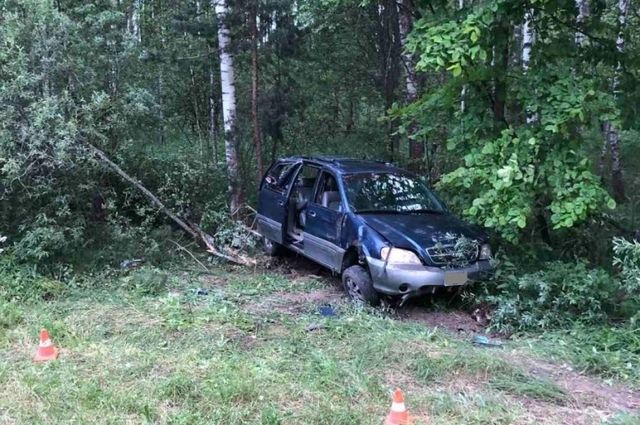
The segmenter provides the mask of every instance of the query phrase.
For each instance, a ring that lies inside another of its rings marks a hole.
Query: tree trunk
[[[503,19],[496,22],[493,31],[495,43],[493,50],[493,57],[492,62],[494,70],[494,86],[493,107],[494,119],[500,125],[506,124],[505,113],[507,86],[506,77],[509,61],[509,41],[510,35],[509,26]]]
[[[533,24],[533,19],[534,13],[533,9],[525,10],[524,22],[522,26],[522,48],[521,57],[522,69],[525,74],[528,72],[530,65],[530,61],[532,48],[535,41],[535,30]],[[529,125],[538,121],[537,113],[532,112],[525,106],[526,121]]]
[[[464,114],[466,107],[466,100],[468,88],[469,87],[465,84],[462,88],[460,94],[460,112]],[[464,0],[458,0],[458,10],[460,10],[464,9],[465,4]]]
[[[227,9],[226,0],[213,0],[218,24],[218,44],[220,60],[220,70],[223,116],[225,136],[225,153],[229,185],[228,189],[230,198],[230,213],[233,218],[237,218],[245,204],[245,199],[240,179],[237,146],[235,85],[234,62],[233,57],[230,51],[230,33],[226,21]]]
[[[585,32],[581,31],[584,24],[585,19],[589,16],[590,12],[588,0],[576,0],[577,16],[576,22],[577,22],[578,29],[575,34],[575,43],[580,47],[584,47],[586,42]]]
[[[412,28],[413,21],[411,0],[399,0],[398,4],[399,8],[399,30],[402,49],[401,57],[405,70],[405,100],[407,104],[416,102],[418,94],[418,85],[414,59],[410,52],[407,51],[407,40]],[[409,130],[409,146],[410,168],[415,171],[419,171],[421,167],[424,156],[424,146],[422,142],[414,139],[415,134],[417,130],[415,123],[412,123]]]
[[[620,131],[613,122],[607,122],[604,126],[605,133],[608,144],[611,157],[611,180],[614,199],[621,204],[626,199],[623,177],[623,173],[620,149]],[[618,19],[619,31],[616,43],[616,50],[620,56],[624,52],[625,44],[624,34],[629,7],[630,0],[618,0]],[[614,76],[612,82],[612,93],[617,100],[620,90],[620,81],[622,70],[622,63],[618,61]]]
[[[264,173],[262,145],[262,141],[261,132],[258,114],[258,40],[257,13],[257,0],[252,0],[250,17],[251,35],[251,63],[252,81],[251,108],[253,131],[253,139],[257,164],[257,182],[260,183]]]
[[[140,18],[140,11],[142,4],[143,0],[133,0],[131,5],[127,19],[127,30],[129,34],[137,43],[141,43]]]
[[[397,7],[394,0],[384,0],[380,6],[372,4],[378,19],[379,28],[378,35],[379,60],[380,72],[382,76],[382,92],[384,100],[385,113],[390,109],[396,99],[396,91],[399,83],[400,65],[400,51],[401,51],[399,30],[398,13]],[[386,129],[387,148],[389,160],[393,161],[398,150],[399,144],[399,140],[394,130],[398,124],[390,120],[387,124]]]
[[[218,131],[218,107],[215,88],[215,76],[213,54],[210,59],[209,78],[209,104],[208,129],[209,139],[211,142],[213,150],[213,154],[214,164],[217,165],[219,160],[218,149],[218,139],[217,135]]]

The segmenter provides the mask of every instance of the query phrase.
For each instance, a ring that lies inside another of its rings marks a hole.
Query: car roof
[[[282,158],[278,161],[304,161],[309,163],[313,163],[324,166],[331,169],[336,172],[348,174],[349,173],[376,172],[406,172],[388,162],[337,156],[296,156],[294,157]]]

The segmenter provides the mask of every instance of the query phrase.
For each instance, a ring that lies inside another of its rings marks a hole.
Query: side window
[[[337,183],[334,176],[327,172],[323,172],[315,198],[315,203],[334,211],[341,211],[341,200]]]
[[[285,192],[291,180],[297,164],[294,162],[286,162],[284,163],[276,164],[269,172],[265,180],[264,185],[265,187],[278,192]]]
[[[294,187],[294,194],[298,203],[307,203],[312,197],[316,181],[321,170],[317,167],[304,164],[296,179]]]

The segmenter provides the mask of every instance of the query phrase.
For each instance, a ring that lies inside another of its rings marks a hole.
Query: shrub
[[[542,330],[564,325],[577,320],[587,323],[596,323],[605,320],[615,312],[621,284],[602,269],[589,269],[585,263],[550,262],[545,265],[543,270],[518,276],[511,275],[506,277],[497,285],[498,293],[484,297],[487,301],[496,306],[491,322],[491,327],[495,330],[508,333],[516,331],[537,329]]]
[[[5,254],[0,260],[0,298],[8,301],[21,300],[49,299],[61,295],[65,289],[65,285],[60,281],[43,276],[38,273],[35,266],[18,265],[13,257]]]
[[[613,243],[614,258],[612,264],[620,269],[620,275],[623,282],[623,290],[631,297],[636,297],[640,296],[640,242],[636,241],[632,242],[621,238],[614,238]]]

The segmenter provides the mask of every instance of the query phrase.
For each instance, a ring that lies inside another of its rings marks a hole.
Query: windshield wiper
[[[406,212],[395,210],[374,209],[363,209],[359,210],[356,210],[355,213],[360,214],[364,213],[381,214],[403,214]]]
[[[391,210],[369,209],[365,209],[361,210],[354,211],[359,214],[364,213],[389,214],[402,214],[402,215],[419,213],[430,214],[443,214],[443,211],[430,209],[403,210]]]
[[[438,214],[442,214],[443,212],[442,210],[426,209],[419,209],[415,210],[410,210],[405,212],[408,213],[419,213]]]

